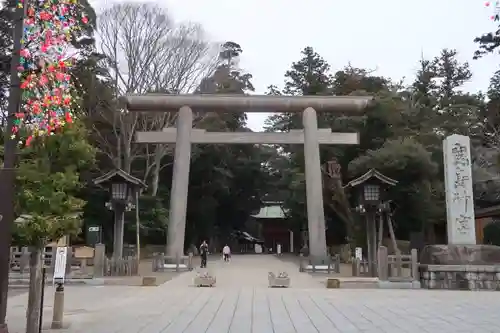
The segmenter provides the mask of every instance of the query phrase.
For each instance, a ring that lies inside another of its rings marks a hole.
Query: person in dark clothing
[[[206,268],[207,264],[208,250],[208,243],[207,245],[206,241],[203,241],[200,247],[201,263],[201,268]]]

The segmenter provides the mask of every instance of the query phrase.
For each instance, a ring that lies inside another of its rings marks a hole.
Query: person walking
[[[200,246],[201,264],[200,268],[206,268],[207,264],[208,250],[208,245],[206,241],[203,241],[201,245]]]
[[[231,255],[230,247],[226,244],[223,249],[223,257],[224,261],[228,262],[230,259],[230,253]]]

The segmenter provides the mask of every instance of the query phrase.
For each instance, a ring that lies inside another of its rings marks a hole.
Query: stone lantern
[[[107,188],[110,194],[110,202],[106,203],[107,207],[114,211],[114,225],[113,248],[113,258],[122,258],[123,256],[124,217],[125,211],[131,210],[134,206],[134,199],[140,194],[141,190],[147,187],[145,183],[120,169],[115,169],[100,177],[95,179],[93,184]]]
[[[355,208],[358,213],[365,215],[366,219],[367,246],[369,270],[372,276],[376,276],[377,239],[376,226],[376,214],[384,208],[388,200],[387,195],[388,189],[398,183],[397,181],[384,175],[375,169],[372,169],[361,176],[349,182],[346,186],[348,188],[353,188],[357,199]]]

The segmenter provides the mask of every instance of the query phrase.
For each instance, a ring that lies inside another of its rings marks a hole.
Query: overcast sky
[[[307,46],[311,46],[328,61],[333,70],[340,69],[350,62],[353,66],[378,70],[376,74],[398,79],[412,77],[416,71],[421,54],[429,58],[439,54],[441,48],[456,48],[462,61],[470,61],[474,76],[467,86],[470,91],[486,90],[490,76],[500,65],[498,56],[490,56],[473,62],[472,56],[477,46],[473,43],[474,37],[495,29],[497,25],[489,18],[495,12],[493,7],[486,8],[482,0],[422,0],[418,1],[390,0],[311,0],[305,1],[289,0],[164,0],[158,2],[167,8],[176,21],[192,21],[202,24],[211,40],[220,42],[231,41],[239,43],[244,50],[239,66],[253,75],[253,82],[258,93],[263,93],[270,84],[282,85],[284,73],[294,61],[300,60],[300,51]],[[255,130],[260,129],[266,114],[249,114],[249,126]],[[90,1],[98,9],[97,3],[108,5],[119,0]]]

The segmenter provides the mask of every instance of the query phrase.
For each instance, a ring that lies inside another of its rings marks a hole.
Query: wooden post
[[[412,280],[415,281],[419,281],[420,279],[419,272],[418,253],[417,249],[411,249],[411,272]]]
[[[339,274],[340,273],[340,269],[341,259],[339,254],[338,254],[334,257],[336,258],[335,263],[335,272]]]
[[[357,277],[360,276],[360,270],[361,268],[360,263],[360,259],[354,257],[352,261],[352,273],[353,277]]]
[[[152,264],[152,272],[154,272],[158,271],[158,255],[154,254],[156,255],[153,255]]]
[[[383,246],[379,246],[378,251],[378,258],[377,262],[378,264],[378,274],[379,280],[384,281],[388,280],[388,251],[387,247]]]
[[[378,245],[379,247],[383,245],[384,226],[383,219],[383,214],[384,213],[380,212],[379,217],[379,234]]]
[[[97,244],[95,245],[93,262],[94,268],[94,277],[103,277],[105,274],[105,245],[103,244]]]
[[[193,252],[189,252],[188,257],[188,270],[191,271],[193,270]]]
[[[27,247],[22,247],[21,252],[21,254],[19,262],[20,269],[20,273],[23,274],[26,272],[30,273],[29,272],[29,267],[30,257],[29,248]]]

